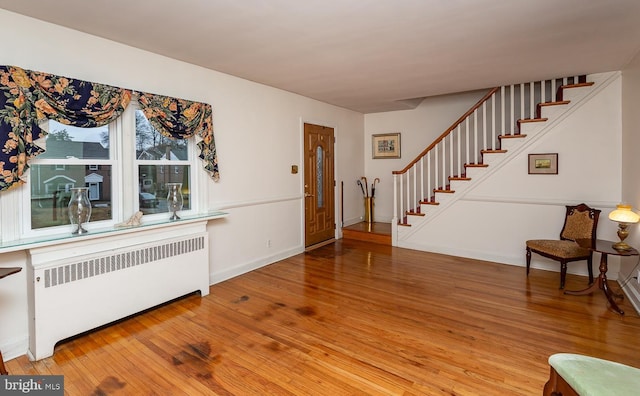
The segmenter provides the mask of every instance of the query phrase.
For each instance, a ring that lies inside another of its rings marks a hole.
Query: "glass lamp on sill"
[[[70,222],[74,228],[72,232],[73,235],[78,235],[87,233],[88,231],[84,228],[89,221],[92,210],[90,201],[88,195],[88,187],[79,187],[75,188],[70,188],[71,196],[68,206],[68,213]]]
[[[615,210],[609,214],[609,219],[618,223],[618,229],[617,234],[620,240],[612,245],[614,249],[621,251],[631,250],[631,246],[624,242],[624,239],[628,236],[629,232],[627,229],[628,225],[638,223],[640,220],[640,216],[632,210],[631,205],[623,204],[618,204]]]
[[[166,184],[168,192],[167,199],[167,203],[168,211],[173,214],[170,218],[172,221],[181,219],[177,214],[178,211],[182,210],[183,206],[182,184],[183,183],[168,183]]]

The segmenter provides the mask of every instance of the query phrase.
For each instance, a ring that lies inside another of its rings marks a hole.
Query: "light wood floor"
[[[604,295],[568,296],[558,290],[559,274],[534,269],[527,279],[524,268],[401,249],[358,241],[342,241],[302,254],[211,287],[211,294],[203,299],[195,294],[58,345],[53,357],[33,363],[23,356],[7,363],[10,374],[63,374],[68,395],[214,395],[540,395],[548,376],[547,356],[557,352],[582,353],[639,367],[640,319],[626,300],[621,305],[628,315],[622,317],[607,310]],[[568,275],[567,289],[582,289],[586,284],[586,278]]]

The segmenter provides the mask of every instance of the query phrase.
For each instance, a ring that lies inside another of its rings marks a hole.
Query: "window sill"
[[[92,229],[89,233],[81,235],[72,235],[70,231],[64,234],[50,235],[43,237],[19,239],[0,243],[0,254],[5,253],[29,249],[54,245],[94,239],[112,235],[121,235],[130,233],[134,233],[140,230],[147,230],[158,229],[216,219],[227,217],[228,213],[217,211],[193,215],[184,215],[180,220],[172,221],[167,219],[145,222],[143,217],[142,224],[138,226],[117,227],[113,227],[101,229]]]

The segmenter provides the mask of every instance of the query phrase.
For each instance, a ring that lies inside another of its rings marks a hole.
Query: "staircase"
[[[584,99],[597,83],[591,76],[574,76],[493,88],[489,92],[402,170],[394,171],[394,211],[392,223],[392,244],[398,247],[398,240],[413,233],[415,229],[423,227],[433,217],[464,195],[463,191],[486,177],[499,164],[506,161],[522,149],[523,142],[532,140],[546,132],[550,127]]]

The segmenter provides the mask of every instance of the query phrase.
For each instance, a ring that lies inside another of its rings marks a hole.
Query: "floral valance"
[[[138,102],[143,112],[153,127],[163,135],[171,139],[186,139],[197,133],[202,139],[198,144],[200,152],[199,157],[204,163],[204,167],[216,181],[219,177],[216,150],[214,141],[212,121],[212,109],[210,104],[145,93],[137,92]]]
[[[96,127],[108,124],[122,114],[133,96],[137,96],[142,110],[155,128],[161,133],[171,139],[186,139],[196,135],[202,138],[198,145],[205,168],[214,180],[218,180],[219,176],[212,124],[212,109],[208,104],[146,93],[139,93],[127,89],[39,72],[26,70],[13,66],[0,66],[0,190],[5,190],[22,182],[22,177],[28,168],[28,161],[45,150],[33,143],[47,133],[38,126],[43,120],[50,119],[68,125],[79,127]]]

